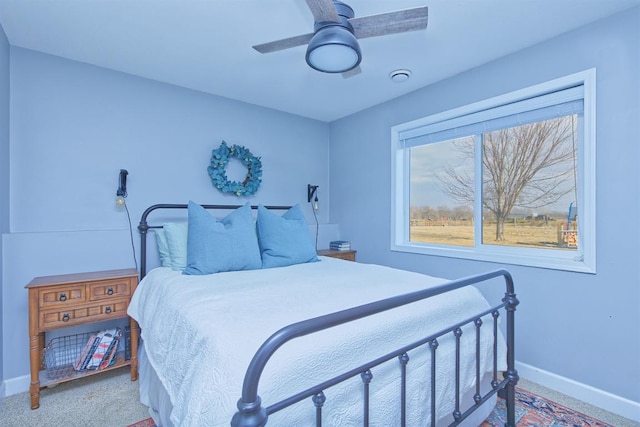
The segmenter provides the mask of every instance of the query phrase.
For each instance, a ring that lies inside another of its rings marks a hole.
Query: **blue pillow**
[[[187,265],[182,274],[195,275],[210,274],[227,271],[261,269],[261,261],[254,220],[249,203],[233,211],[223,219],[219,221],[198,204],[190,201],[188,205],[188,220]]]
[[[297,204],[280,216],[271,212],[259,204],[257,219],[257,231],[262,261],[262,268],[279,267],[296,264],[318,261],[315,250],[304,215],[300,208]]]

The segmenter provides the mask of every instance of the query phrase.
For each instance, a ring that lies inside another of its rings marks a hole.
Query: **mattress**
[[[169,415],[164,425],[207,426],[228,426],[236,408],[246,367],[258,347],[275,331],[291,323],[399,294],[410,292],[441,284],[445,280],[406,271],[321,257],[322,261],[272,269],[222,273],[204,276],[186,276],[166,268],[153,269],[139,284],[129,307],[129,314],[140,323],[149,371],[162,386],[161,396],[144,397],[142,401]],[[486,309],[490,306],[475,287],[467,287],[434,298],[294,340],[281,348],[265,368],[258,394],[267,405],[339,373]],[[374,379],[371,384],[371,425],[396,425],[399,418],[399,399],[398,362],[389,362],[373,370]],[[356,378],[325,391],[327,398],[324,422],[329,425],[358,425],[362,423],[362,382]],[[427,349],[410,351],[407,425],[423,424],[429,417],[428,400],[430,355]],[[438,419],[446,417],[453,411],[454,340],[444,338],[438,347],[437,408]],[[472,330],[463,330],[461,342],[461,385],[464,391],[473,387],[475,373],[475,336]],[[304,401],[269,417],[269,425],[313,425],[314,404]],[[482,327],[481,370],[488,373],[492,365],[492,330]],[[504,369],[504,361],[499,359],[499,369]]]

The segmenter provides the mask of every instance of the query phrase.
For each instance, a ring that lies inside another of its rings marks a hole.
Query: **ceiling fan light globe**
[[[330,73],[341,73],[352,69],[358,65],[359,59],[357,53],[351,47],[338,44],[329,44],[318,47],[309,54],[307,61],[311,67],[319,71]]]
[[[319,71],[329,73],[340,73],[351,70],[360,64],[361,58],[361,53],[358,41],[352,33],[344,27],[339,25],[332,25],[321,28],[317,31],[309,42],[306,54],[306,62],[313,68]]]

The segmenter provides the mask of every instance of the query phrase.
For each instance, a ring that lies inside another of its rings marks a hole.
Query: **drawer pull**
[[[111,306],[107,306],[105,309],[105,313],[107,314],[111,314],[112,310]]]
[[[114,292],[112,287],[108,287],[107,291],[107,295],[113,295]]]
[[[59,297],[59,301],[63,302],[67,300],[67,297],[65,293],[61,293]]]
[[[62,319],[63,322],[68,322],[70,319],[70,317],[68,313],[64,313]]]

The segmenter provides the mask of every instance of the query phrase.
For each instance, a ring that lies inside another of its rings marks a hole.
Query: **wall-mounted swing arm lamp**
[[[316,231],[315,246],[317,251],[318,243],[318,238],[319,228],[318,219],[316,214],[319,208],[318,201],[317,190],[319,186],[315,185],[308,184],[307,188],[308,192],[307,194],[308,202],[309,203],[313,201],[312,205],[314,218],[316,223]]]
[[[315,185],[312,185],[308,184],[308,202],[311,203],[313,198],[313,210],[317,212],[319,208],[318,203],[317,190],[319,186]]]
[[[119,173],[119,181],[117,190],[116,195],[116,207],[122,208],[126,211],[129,225],[129,229],[134,262],[137,270],[138,268],[137,261],[135,253],[135,248],[133,240],[133,233],[129,211],[125,201],[125,199],[127,196],[127,179],[128,171],[122,168]]]
[[[116,205],[121,206],[125,205],[125,200],[124,200],[127,196],[127,192],[126,183],[127,179],[128,171],[124,169],[121,169],[119,175],[119,185],[116,194]]]

